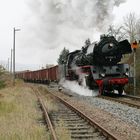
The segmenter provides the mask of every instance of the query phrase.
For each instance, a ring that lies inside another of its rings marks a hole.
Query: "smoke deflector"
[[[119,41],[119,45],[118,49],[121,53],[122,54],[127,54],[132,52],[131,46],[129,42],[127,41],[129,40],[124,40],[120,42]]]

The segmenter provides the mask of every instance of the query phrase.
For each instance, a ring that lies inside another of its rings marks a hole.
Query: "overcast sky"
[[[140,15],[140,7],[139,9],[140,1],[138,0],[0,0],[0,56],[0,63],[7,60],[10,55],[10,50],[13,46],[13,26],[22,30],[16,33],[16,61],[18,70],[29,69],[34,67],[38,68],[47,64],[57,64],[57,59],[64,46],[71,51],[82,48],[80,47],[85,43],[85,39],[89,38],[94,41],[99,39],[99,35],[106,32],[108,25],[113,24],[119,24],[123,21],[123,17],[130,12],[134,12],[138,15]]]

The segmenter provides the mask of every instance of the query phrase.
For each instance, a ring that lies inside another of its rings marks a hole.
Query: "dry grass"
[[[44,100],[45,102],[46,107],[47,105],[48,113],[51,113],[53,111],[57,111],[58,109],[56,105],[55,104],[54,100],[52,98],[48,97],[46,97],[48,98]]]
[[[4,88],[5,87],[12,87],[13,85],[13,78],[12,74],[8,73],[10,72],[4,71],[3,72],[0,68],[0,89]],[[23,81],[19,79],[16,79],[15,81],[16,85],[20,85],[23,84]]]
[[[61,120],[60,119],[58,127],[55,128],[55,130],[59,140],[71,140],[71,136],[70,132],[65,126],[64,122]]]
[[[9,86],[7,87],[12,86],[12,75],[11,75],[7,72],[2,72],[0,75],[0,89],[5,87],[7,86]]]
[[[57,111],[58,110],[57,106],[55,102],[55,100],[50,94],[47,89],[48,88],[45,88],[41,86],[38,87],[38,88],[40,92],[44,97],[44,101],[46,106],[48,110],[48,113],[51,113],[53,111]]]
[[[0,140],[43,140],[47,139],[49,140],[49,134],[47,135],[46,129],[45,125],[40,123],[39,120],[42,120],[42,113],[38,107],[37,102],[36,96],[34,95],[32,90],[28,87],[22,86],[21,85],[20,81],[19,83],[20,84],[13,88],[10,87],[0,90]]]

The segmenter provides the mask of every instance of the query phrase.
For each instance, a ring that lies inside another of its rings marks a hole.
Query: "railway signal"
[[[137,47],[138,49],[138,44],[136,40],[135,42],[133,42],[131,46],[134,51],[136,51]]]
[[[134,61],[134,95],[136,95],[136,49],[138,48],[138,44],[136,40],[135,39],[135,43],[134,41],[131,46],[133,50],[133,55],[134,53],[133,57]]]

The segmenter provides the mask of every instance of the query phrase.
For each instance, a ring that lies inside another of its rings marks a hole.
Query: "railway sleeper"
[[[79,120],[79,117],[75,116],[70,116],[71,115],[67,116],[50,116],[53,120],[61,120],[57,118],[62,118],[63,117],[64,120],[68,120],[72,117],[72,120]]]
[[[73,118],[67,119],[69,118],[65,118],[61,119],[62,121],[69,122],[84,122],[84,120],[79,118]],[[54,119],[54,121],[60,121],[60,119]],[[52,119],[53,119],[53,118],[52,117]]]
[[[93,129],[88,126],[73,127],[69,126],[68,128],[67,126],[67,129],[72,131],[73,130],[87,130],[90,129],[88,130]]]
[[[99,140],[103,140],[103,138],[99,133],[96,133],[92,134],[88,134],[84,135],[86,134],[82,135],[72,135],[71,138],[74,139],[79,140],[77,139],[82,140],[80,139],[88,140],[86,139],[95,140],[93,139]]]
[[[70,133],[73,135],[79,134],[77,135],[81,134],[79,135],[85,135],[89,134],[98,133],[93,131],[95,130],[90,129],[92,130],[75,130]]]

